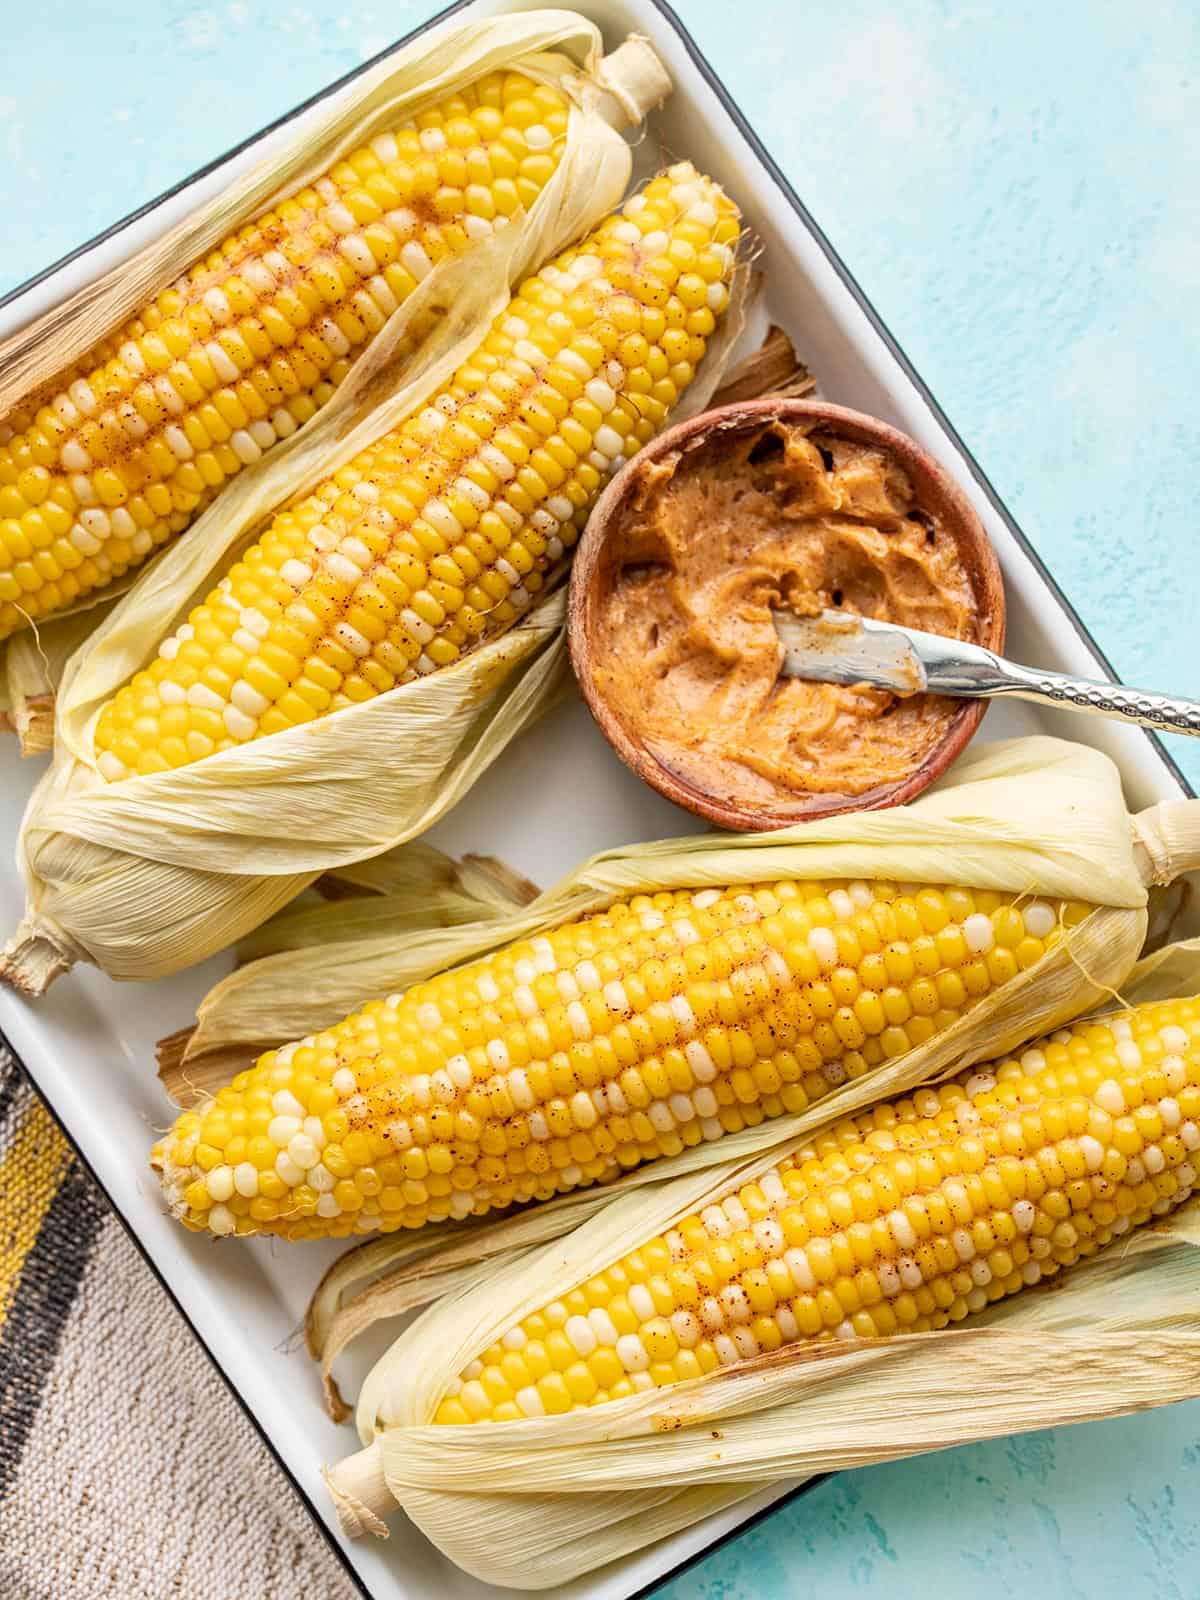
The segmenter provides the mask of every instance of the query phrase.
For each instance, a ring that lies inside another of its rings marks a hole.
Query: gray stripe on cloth
[[[0,1506],[20,1468],[25,1442],[36,1418],[48,1380],[57,1360],[61,1335],[69,1319],[98,1236],[109,1213],[103,1199],[78,1161],[70,1160],[13,1286],[12,1300],[0,1331]],[[61,1153],[61,1141],[55,1129],[55,1139]]]
[[[76,1300],[68,1316],[18,1470],[0,1507],[0,1595],[5,1600],[174,1600],[191,1595],[223,1600],[354,1600],[357,1592],[315,1530],[300,1501],[115,1218],[105,1220]]]

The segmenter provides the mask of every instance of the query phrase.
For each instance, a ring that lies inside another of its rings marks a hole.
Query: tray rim
[[[805,228],[910,383],[1078,637],[1111,683],[1122,683],[1107,656],[874,305],[778,164],[669,0],[643,0],[677,36],[690,62],[731,119],[785,202]],[[313,1526],[363,1600],[377,1600],[347,1556],[310,1495],[287,1465],[267,1430],[183,1306],[149,1250],[96,1171],[31,1068],[0,1027],[0,1045],[50,1113],[54,1123],[134,1247],[306,1511]],[[54,275],[347,86],[397,50],[475,6],[477,0],[455,0],[338,77],[0,295],[0,311],[7,309]],[[630,1593],[628,1600],[642,1600],[838,1474],[826,1471],[784,1491],[696,1551]],[[1194,797],[1196,792],[1157,733],[1143,727],[1139,730],[1184,797]],[[589,0],[563,0],[587,16]]]

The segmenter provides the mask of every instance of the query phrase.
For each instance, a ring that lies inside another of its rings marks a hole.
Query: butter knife
[[[808,618],[781,609],[771,613],[784,652],[779,675],[838,684],[865,684],[902,694],[929,692],[964,698],[1013,697],[1127,721],[1170,732],[1200,736],[1200,702],[1099,682],[1016,664],[978,645],[830,609]]]

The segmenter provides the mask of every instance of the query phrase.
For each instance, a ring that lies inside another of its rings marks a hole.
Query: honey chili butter
[[[917,446],[882,423],[816,401],[737,406],[690,421],[632,464],[601,511],[600,543],[577,577],[589,593],[573,597],[573,655],[592,708],[622,755],[673,798],[734,827],[778,826],[815,813],[894,803],[923,788],[968,740],[982,713],[978,705],[920,693],[902,697],[888,691],[778,678],[782,654],[770,613],[777,607],[809,615],[833,608],[998,648],[1003,638],[1003,601],[993,554],[966,499]]]

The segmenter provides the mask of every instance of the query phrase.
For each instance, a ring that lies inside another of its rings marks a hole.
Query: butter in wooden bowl
[[[742,829],[779,828],[816,815],[893,805],[912,798],[941,772],[968,741],[983,717],[983,703],[778,678],[782,653],[771,618],[773,607],[814,615],[829,607],[1002,649],[1005,605],[998,566],[983,527],[962,492],[915,442],[876,419],[817,401],[765,400],[725,407],[688,420],[645,449],[615,478],[594,513],[575,559],[570,604],[571,654],[584,695],[604,733],[627,764],[667,797],[724,826]]]

